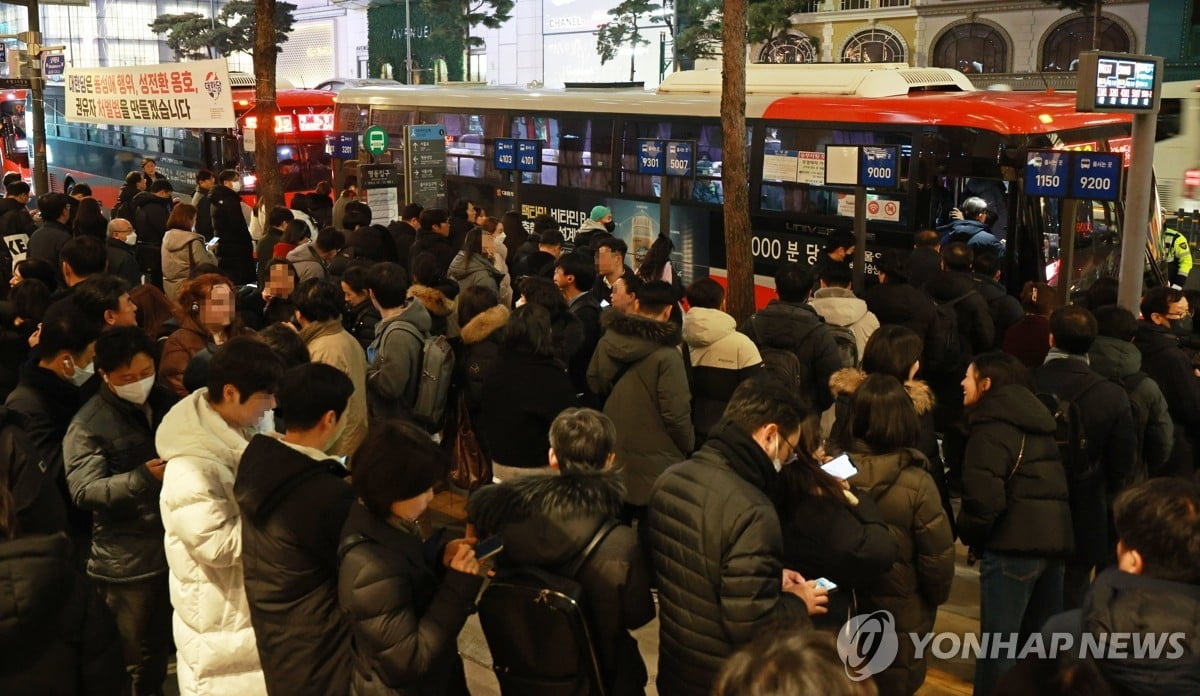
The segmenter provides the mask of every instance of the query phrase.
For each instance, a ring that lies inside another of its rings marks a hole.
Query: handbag
[[[465,395],[460,394],[457,403],[453,445],[450,453],[451,463],[450,480],[453,485],[468,492],[476,489],[484,484],[492,481],[492,467],[490,458],[483,449],[473,428],[470,417]]]

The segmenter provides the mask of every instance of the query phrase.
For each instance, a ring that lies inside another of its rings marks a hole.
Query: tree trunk
[[[746,39],[747,29],[746,0],[724,0],[722,31],[722,88],[720,109],[723,147],[722,182],[724,193],[724,228],[728,290],[727,295],[727,310],[740,323],[754,312],[754,284],[749,211],[746,156]]]
[[[275,130],[275,117],[278,112],[275,83],[277,56],[275,21],[276,0],[255,0],[255,40],[253,58],[254,65],[257,124],[254,153],[257,199],[267,210],[284,203],[277,153],[277,140]]]

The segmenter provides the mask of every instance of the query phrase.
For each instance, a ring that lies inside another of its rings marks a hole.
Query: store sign
[[[233,128],[236,124],[227,64],[224,59],[181,63],[111,68],[68,68],[65,73],[65,114],[67,122],[183,128]]]

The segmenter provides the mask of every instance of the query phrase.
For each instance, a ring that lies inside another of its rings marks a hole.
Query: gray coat
[[[459,251],[450,264],[448,271],[448,277],[454,280],[459,284],[460,292],[469,287],[478,285],[489,288],[493,291],[499,293],[499,279],[503,277],[490,260],[480,254],[469,254],[465,251]]]
[[[313,243],[308,243],[297,247],[288,252],[286,259],[291,262],[301,282],[312,279],[324,280],[328,278],[328,268],[325,261],[319,256]]]
[[[423,336],[428,335],[432,323],[429,313],[419,299],[411,299],[399,315],[380,321],[376,328],[376,336],[367,350],[369,363],[367,367],[367,390],[369,411],[373,419],[389,417],[409,417],[416,396],[417,380],[412,378],[419,372],[422,364],[424,343],[399,324],[407,323]]]
[[[670,466],[683,460],[694,448],[694,432],[691,420],[690,393],[684,361],[678,346],[681,340],[680,328],[673,323],[653,320],[633,314],[610,312],[604,319],[606,330],[599,342],[588,368],[587,382],[594,394],[607,395],[603,412],[614,421],[618,435],[616,450],[618,464],[623,472],[626,489],[626,502],[643,506],[648,502],[651,488],[658,476]]]
[[[90,576],[110,582],[127,582],[165,574],[167,570],[159,505],[159,494],[162,484],[150,474],[144,463],[156,457],[154,435],[160,420],[178,399],[167,389],[156,384],[147,402],[149,415],[137,406],[116,396],[103,384],[97,394],[84,404],[72,420],[63,442],[67,483],[74,505],[93,514],[93,529],[87,571]]]

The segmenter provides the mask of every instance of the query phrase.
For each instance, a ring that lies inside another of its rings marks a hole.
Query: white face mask
[[[67,379],[76,386],[81,386],[89,380],[94,375],[94,367],[91,362],[85,366],[77,366],[72,359],[70,363],[73,368],[73,373]]]
[[[255,428],[256,432],[261,433],[274,433],[276,430],[273,410],[269,410],[265,412]]]
[[[780,444],[781,436],[778,436],[776,440],[775,453],[772,459],[772,464],[777,474],[781,471],[783,463],[779,456]]]
[[[522,306],[526,303],[524,296],[520,296],[516,301],[514,306],[518,308]]]
[[[125,243],[130,246],[135,246],[137,242],[137,236],[136,232],[132,232],[125,238]]]
[[[231,189],[236,192],[241,192],[243,185],[242,181],[234,180],[230,185]]]
[[[137,405],[143,405],[146,401],[151,392],[156,379],[156,375],[151,375],[143,379],[130,384],[117,386],[109,384],[110,387],[115,395],[122,399]]]

